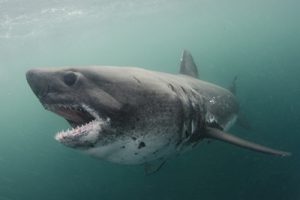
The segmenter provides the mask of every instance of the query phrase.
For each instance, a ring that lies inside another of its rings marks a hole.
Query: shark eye
[[[69,86],[70,86],[74,85],[77,79],[77,75],[75,73],[71,72],[70,72],[66,74],[65,74],[63,78],[65,84]]]

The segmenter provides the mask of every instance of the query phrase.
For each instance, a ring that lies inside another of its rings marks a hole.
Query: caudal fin
[[[226,142],[245,148],[259,152],[273,155],[285,157],[285,156],[289,156],[292,154],[291,153],[283,151],[277,150],[258,144],[248,141],[232,135],[224,132],[218,129],[212,128],[207,128],[205,133],[205,137],[215,139]]]

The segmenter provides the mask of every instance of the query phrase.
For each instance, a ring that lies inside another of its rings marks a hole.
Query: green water
[[[0,122],[1,126],[0,145],[0,200],[27,200],[40,199],[47,200],[116,199],[145,200],[160,199],[164,200],[191,199],[234,199],[251,200],[255,199],[290,200],[300,199],[300,162],[299,158],[300,142],[300,78],[300,28],[299,17],[300,1],[294,0],[281,1],[277,0],[254,1],[168,0],[98,0],[75,1],[67,0],[27,0],[0,0],[0,97],[1,109]],[[236,134],[264,144],[293,152],[293,157],[280,158],[258,154],[218,142],[204,143],[196,150],[170,161],[157,173],[151,176],[145,176],[142,167],[117,165],[94,159],[62,146],[52,138],[56,132],[67,127],[67,123],[61,118],[44,110],[26,83],[25,71],[34,67],[100,65],[126,65],[143,67],[149,69],[177,73],[181,51],[185,48],[189,49],[197,62],[202,79],[216,83],[224,87],[228,86],[234,76],[238,74],[238,98],[253,127],[252,132],[234,126],[230,131]]]

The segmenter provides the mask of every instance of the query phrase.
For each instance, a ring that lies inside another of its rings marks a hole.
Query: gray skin
[[[181,74],[176,75],[151,71],[139,68],[129,67],[117,67],[105,66],[74,68],[48,69],[31,69],[26,74],[28,83],[45,108],[60,115],[66,119],[74,129],[82,124],[84,128],[76,131],[60,134],[55,138],[60,142],[69,147],[77,149],[98,158],[121,164],[143,164],[158,161],[162,163],[172,156],[180,154],[185,151],[193,148],[205,138],[217,139],[260,152],[282,156],[290,155],[289,153],[275,150],[255,144],[225,133],[234,123],[238,117],[239,106],[235,97],[230,91],[213,84],[197,79],[197,71],[191,55],[185,50],[181,65]],[[93,126],[83,125],[94,120]]]

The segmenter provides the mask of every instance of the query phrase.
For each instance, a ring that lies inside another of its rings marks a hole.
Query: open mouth
[[[61,116],[67,120],[73,128],[84,125],[100,117],[95,113],[92,113],[87,111],[87,106],[75,105],[68,105],[60,104],[57,104],[53,105],[45,105],[45,108]]]
[[[84,104],[80,105],[53,104],[51,105],[44,105],[45,108],[61,116],[67,120],[72,127],[73,128],[63,131],[56,134],[55,139],[64,144],[71,147],[76,147],[93,146],[97,141],[99,135],[102,130],[109,120],[110,119],[105,119],[100,117],[95,110]]]

